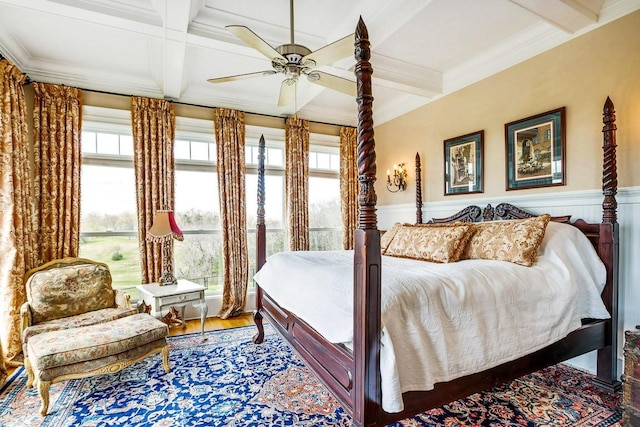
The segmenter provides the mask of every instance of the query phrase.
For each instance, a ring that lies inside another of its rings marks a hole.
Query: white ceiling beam
[[[19,0],[0,0],[0,4],[6,5],[32,11],[38,13],[46,13],[106,27],[111,27],[123,30],[154,37],[163,37],[164,35],[161,27],[141,21],[124,18],[95,11],[67,5],[51,1],[41,0],[31,0],[27,1]]]
[[[357,22],[358,15],[362,17],[369,31],[372,50],[381,45],[401,29],[424,9],[430,5],[434,0],[405,0],[392,2],[385,0],[360,0],[353,8],[353,13],[342,20],[342,26],[334,27],[333,38],[339,33],[351,32],[355,30],[354,22]],[[429,98],[442,94],[442,74],[438,72],[411,65],[395,59],[374,54],[372,60],[375,64],[372,80],[375,85]]]
[[[574,0],[508,0],[543,19],[552,25],[568,33],[573,34],[586,27],[598,23],[598,14],[591,9],[586,7],[578,1]]]
[[[432,98],[443,93],[443,80],[442,73],[392,58],[372,53],[371,62],[375,65],[372,77],[374,84],[388,88],[428,98]]]
[[[371,37],[370,41],[372,49],[380,45],[402,28],[425,8],[435,0],[396,0],[392,1],[384,0],[358,0],[353,6],[350,12],[341,14],[341,21],[332,26],[332,32],[327,35],[327,40],[332,41],[340,38],[355,31],[359,16],[362,16]]]
[[[163,87],[164,97],[168,99],[179,99],[181,94],[185,68],[185,60],[187,35],[187,31],[193,15],[197,15],[198,10],[193,10],[204,6],[200,0],[183,1],[185,0],[158,0],[156,6],[162,18],[164,29],[164,60]]]

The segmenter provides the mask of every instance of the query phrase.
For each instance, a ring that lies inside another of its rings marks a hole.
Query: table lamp
[[[168,285],[173,285],[177,284],[177,280],[173,274],[173,261],[171,258],[171,248],[170,243],[172,238],[182,241],[183,235],[175,220],[174,212],[170,210],[157,210],[151,227],[147,233],[147,240],[155,242],[161,242],[163,245],[162,262],[163,270],[159,283],[161,286]]]

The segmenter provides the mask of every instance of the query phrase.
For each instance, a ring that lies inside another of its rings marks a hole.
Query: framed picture
[[[557,109],[510,123],[505,124],[506,162],[506,190],[510,190],[561,185],[565,185],[565,107]]]
[[[444,156],[445,162],[444,166],[445,174],[445,195],[476,193],[483,193],[483,153],[484,131],[480,131],[449,139],[444,141]]]

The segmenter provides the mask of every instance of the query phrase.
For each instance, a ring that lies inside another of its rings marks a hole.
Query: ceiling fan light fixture
[[[286,59],[289,64],[294,64],[299,65],[304,57],[313,52],[305,46],[296,44],[288,43],[276,47],[276,51],[282,55]]]
[[[294,34],[294,19],[293,6],[294,0],[290,0],[290,30],[291,34],[290,43],[283,44],[275,48],[261,38],[248,27],[240,25],[228,25],[224,27],[248,45],[270,59],[273,71],[258,72],[208,79],[212,83],[219,83],[280,73],[284,75],[286,79],[282,82],[278,105],[283,106],[296,101],[296,92],[295,85],[301,75],[306,75],[308,81],[341,92],[351,95],[356,93],[356,86],[355,82],[325,72],[317,71],[316,67],[326,65],[353,54],[354,46],[354,33],[313,51],[305,46],[295,43]]]

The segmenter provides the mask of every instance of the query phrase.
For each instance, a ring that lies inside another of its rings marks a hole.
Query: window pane
[[[95,132],[81,132],[81,147],[83,153],[96,153],[96,136]]]
[[[126,231],[137,231],[134,168],[128,168],[82,164],[81,207],[81,232]]]
[[[190,142],[185,140],[175,140],[174,145],[174,155],[175,159],[190,159]]]
[[[284,207],[283,203],[284,191],[284,177],[280,175],[267,175],[265,178],[265,220],[267,235],[267,256],[277,252],[282,252],[285,248],[285,236],[283,227],[284,221]],[[253,284],[253,275],[255,274],[256,258],[256,235],[255,231],[257,219],[257,174],[249,174],[245,176],[246,196],[246,213],[248,233],[247,240],[249,259],[249,280],[251,287]]]
[[[316,169],[317,167],[317,153],[313,152],[309,152],[309,168],[312,169]]]
[[[342,245],[341,234],[341,224],[339,178],[331,178],[309,177],[309,214],[310,236],[310,250],[328,250],[341,249]],[[312,230],[319,227],[322,230]]]
[[[201,142],[197,141],[191,141],[191,160],[202,160],[207,161],[209,160],[208,143]]]
[[[284,167],[283,156],[283,150],[278,148],[267,148],[267,163],[269,166]]]
[[[250,146],[245,146],[245,163],[247,164],[251,164],[252,160],[252,147]]]
[[[185,234],[183,241],[174,241],[174,248],[175,276],[179,279],[185,279],[207,286],[207,293],[222,293],[223,280],[222,273],[221,235],[219,231],[214,234],[201,233],[193,234]]]
[[[135,286],[141,284],[141,271],[139,245],[137,236],[101,236],[97,237],[82,237],[80,242],[79,255],[81,257],[105,263],[109,266],[110,271],[114,288],[126,290],[133,299],[139,299],[139,294]]]
[[[320,169],[330,169],[330,154],[326,153],[317,153],[317,168]]]
[[[215,143],[209,143],[209,156],[210,156],[209,160],[213,162],[216,162],[217,160],[217,148]]]
[[[110,154],[115,155],[119,154],[119,135],[115,134],[101,133],[97,133],[97,153],[104,154]]]
[[[179,226],[183,230],[220,230],[220,213],[218,195],[217,173],[213,171],[209,172],[182,170],[175,170],[175,210],[176,220]]]
[[[79,256],[106,263],[110,268],[114,288],[125,289],[134,299],[139,297],[135,288],[128,289],[140,284],[141,276],[140,259],[137,232],[137,223],[134,178],[134,172],[132,168],[82,164],[81,206],[81,233],[94,232],[124,232],[130,234],[125,236],[115,236],[107,234],[102,236],[90,237],[82,236],[80,243]]]
[[[129,156],[133,156],[134,149],[133,148],[133,137],[130,135],[120,135],[120,154],[123,155]]]
[[[283,228],[284,220],[283,204],[284,190],[284,177],[277,175],[267,175],[265,178],[265,222],[268,229],[279,229]],[[257,213],[257,175],[253,174],[247,174],[245,180],[246,191],[247,227],[255,230]]]
[[[177,278],[186,279],[207,286],[207,293],[222,293],[222,280],[221,271],[222,265],[220,223],[220,215],[216,171],[176,170],[175,175],[175,204],[176,222],[185,234],[183,241],[174,242],[175,264],[175,274]]]
[[[330,169],[333,170],[339,171],[340,169],[340,156],[337,154],[331,154],[330,165]]]

